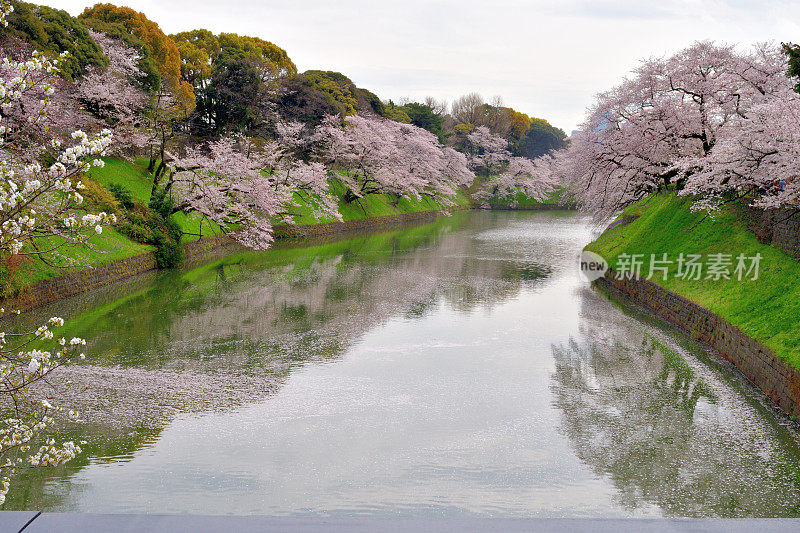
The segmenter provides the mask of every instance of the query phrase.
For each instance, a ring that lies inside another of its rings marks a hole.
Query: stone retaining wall
[[[274,228],[275,239],[288,239],[314,237],[330,235],[353,231],[376,229],[397,226],[412,222],[423,222],[434,221],[441,215],[441,211],[423,211],[425,212],[408,213],[340,222],[332,222],[308,225],[281,225]]]
[[[126,278],[130,276],[156,268],[155,252],[151,251],[84,270],[69,272],[47,280],[40,281],[24,288],[13,297],[0,300],[6,309],[25,310],[43,305],[99,286]]]
[[[575,205],[569,204],[560,205],[562,204],[545,204],[523,205],[512,206],[508,205],[492,204],[488,204],[488,210],[515,211],[546,211],[569,210],[576,210],[579,208]]]
[[[756,235],[760,242],[773,245],[796,259],[800,259],[800,212],[787,209],[772,209],[764,210],[752,207],[745,207],[744,212],[749,228]]]
[[[24,288],[13,297],[0,299],[0,304],[7,309],[25,310],[41,306],[95,288],[119,281],[134,275],[157,269],[155,253],[153,251],[68,273],[38,282]],[[312,225],[282,225],[274,227],[275,239],[305,238],[331,235],[353,231],[393,227],[414,222],[424,222],[436,220],[442,214],[438,211],[428,211],[341,222],[335,222]],[[197,266],[226,254],[229,247],[239,247],[231,237],[225,234],[219,234],[183,244],[184,262],[187,266]]]
[[[750,381],[785,412],[796,418],[800,418],[800,372],[776,356],[768,349],[717,315],[693,302],[646,279],[616,279],[615,273],[608,271],[605,277],[594,282],[627,295],[650,310],[656,315],[684,329],[693,337],[708,345],[730,362]]]

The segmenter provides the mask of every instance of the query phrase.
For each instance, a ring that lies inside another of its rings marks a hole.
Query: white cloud
[[[340,71],[383,98],[422,97],[428,94],[450,100],[463,93],[477,91],[488,97],[501,94],[507,104],[523,112],[548,119],[568,132],[579,123],[594,94],[612,86],[642,58],[674,52],[696,40],[709,39],[749,44],[760,41],[800,41],[800,1],[692,0],[663,1],[647,0],[502,0],[492,3],[469,0],[408,0],[400,3],[363,0],[274,0],[266,3],[259,0],[137,0],[135,8],[160,24],[168,33],[199,27],[263,37],[285,48],[301,70],[316,68]],[[77,14],[93,2],[77,0],[43,0],[48,4]]]

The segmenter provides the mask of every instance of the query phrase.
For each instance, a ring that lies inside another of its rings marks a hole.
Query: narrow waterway
[[[83,408],[86,423],[69,428],[66,435],[87,440],[85,456],[61,469],[28,474],[14,486],[3,509],[85,512],[427,516],[723,516],[800,516],[800,442],[791,423],[774,414],[735,373],[681,333],[597,292],[576,276],[577,255],[592,236],[587,221],[572,213],[467,212],[427,225],[311,246],[234,255],[192,271],[149,275],[39,311],[45,317],[58,310],[70,320],[69,333],[90,338],[87,361],[62,373],[72,384],[69,398]]]

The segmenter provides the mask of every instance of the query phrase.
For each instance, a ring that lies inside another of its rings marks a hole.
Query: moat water
[[[68,320],[68,334],[89,338],[87,361],[58,373],[71,387],[54,384],[54,400],[79,404],[87,422],[66,428],[66,437],[88,440],[83,456],[63,468],[27,473],[14,485],[3,508],[77,512],[308,515],[591,517],[672,516],[800,516],[800,440],[793,425],[775,413],[736,373],[688,337],[622,302],[614,303],[577,277],[577,254],[593,238],[589,221],[573,213],[465,212],[427,225],[259,253],[238,253],[196,269],[145,275],[30,314],[45,317],[56,311]]]

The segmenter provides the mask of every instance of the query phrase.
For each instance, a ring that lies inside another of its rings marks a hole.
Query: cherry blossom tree
[[[689,161],[695,172],[689,179],[683,194],[694,195],[698,198],[695,207],[713,210],[730,198],[736,199],[746,197],[753,199],[753,205],[764,208],[800,208],[800,110],[800,95],[787,89],[783,94],[775,95],[750,109],[746,119],[737,119],[738,127],[732,134],[720,140],[707,158],[701,161]]]
[[[40,125],[47,120],[61,60],[49,60],[35,53],[26,61],[16,61],[6,57],[0,63],[0,261],[7,262],[12,255],[29,254],[43,257],[69,244],[86,242],[87,231],[101,233],[104,224],[114,222],[113,216],[102,213],[96,215],[82,211],[80,175],[94,165],[103,165],[97,157],[106,151],[111,141],[110,132],[106,131],[91,137],[80,130],[73,132],[68,143],[64,144]],[[0,503],[4,501],[13,477],[30,468],[58,465],[76,456],[82,449],[73,441],[58,442],[45,432],[54,425],[57,417],[77,418],[77,412],[62,413],[63,407],[50,403],[37,385],[53,372],[75,357],[84,358],[80,350],[86,343],[81,339],[56,338],[54,330],[64,325],[61,318],[54,317],[32,331],[0,332],[0,408],[3,412],[0,431]],[[6,16],[13,10],[8,2],[0,0],[0,25],[6,26]],[[54,161],[48,168],[41,164],[42,155],[47,155]]]
[[[499,174],[502,167],[506,165],[511,157],[508,147],[508,141],[502,137],[494,134],[485,126],[481,126],[476,128],[473,132],[467,135],[467,139],[469,144],[470,162],[471,166],[476,173],[485,176],[491,176]]]
[[[789,207],[795,209],[800,206],[797,178],[800,174],[798,141],[800,137],[800,96],[792,90],[792,82],[786,75],[787,59],[779,48],[769,45],[759,45],[753,52],[740,58],[739,71],[747,85],[756,89],[748,106],[732,117],[729,127],[705,157],[689,157],[679,163],[679,168],[688,175],[687,184],[682,193],[697,198],[694,208],[714,210],[724,202],[744,198],[751,199],[754,205],[766,208]]]
[[[90,120],[88,115],[77,109],[66,95],[68,83],[59,77],[55,66],[49,63],[44,63],[44,58],[37,52],[26,46],[21,46],[13,50],[0,49],[0,55],[3,59],[2,74],[6,93],[0,93],[6,104],[0,111],[0,119],[3,123],[4,128],[0,133],[7,144],[13,143],[19,152],[26,146],[33,148],[29,157],[33,157],[38,141],[52,135],[62,139],[67,134],[66,123],[70,122],[80,125]],[[30,90],[34,86],[41,90]]]
[[[333,169],[339,171],[339,178],[347,188],[345,202],[351,202],[370,194],[390,194],[412,198],[430,196],[446,204],[452,203],[452,197],[457,189],[470,184],[474,178],[463,157],[451,150],[442,147],[435,135],[422,128],[385,119],[349,116],[342,122],[339,117],[328,116],[317,129],[316,141],[321,145],[320,158]]]
[[[196,146],[188,148],[184,156],[173,156],[166,189],[178,195],[182,200],[174,209],[188,212],[196,212],[220,225],[223,229],[238,228],[231,235],[242,244],[255,249],[267,249],[272,242],[272,219],[281,216],[284,204],[291,200],[291,193],[289,189],[276,186],[263,170],[269,161],[260,150],[250,148],[245,139],[227,136],[211,143],[208,147]]]
[[[256,249],[267,249],[272,241],[272,226],[274,222],[294,223],[293,207],[298,205],[296,196],[302,197],[313,210],[315,216],[328,216],[341,220],[336,199],[329,190],[327,169],[320,162],[305,162],[292,157],[288,150],[275,141],[260,145],[253,140],[243,136],[225,136],[205,146],[195,146],[187,149],[185,155],[173,156],[166,190],[174,192],[181,200],[174,209],[197,213],[217,223],[243,245]]]
[[[698,196],[700,200],[716,197],[723,191],[742,190],[741,179],[748,180],[744,175],[737,179],[719,165],[733,164],[731,148],[748,140],[741,135],[757,125],[747,123],[786,101],[788,96],[785,59],[778,48],[770,45],[761,45],[746,53],[737,51],[734,47],[705,42],[699,42],[672,57],[648,59],[617,87],[599,95],[579,133],[572,137],[569,147],[556,157],[560,174],[569,180],[577,200],[585,207],[602,215],[607,215],[655,191],[673,187]],[[751,191],[756,184],[750,182],[744,189]],[[746,152],[739,150],[739,166]],[[708,207],[709,203],[702,200],[697,207]]]
[[[492,198],[516,205],[518,192],[537,200],[542,200],[560,183],[553,170],[553,157],[546,156],[533,160],[526,158],[513,156],[508,149],[508,140],[492,133],[487,127],[481,126],[467,136],[470,148],[470,163],[473,170],[484,178],[481,182],[479,189],[473,194],[475,200],[486,203]]]
[[[265,145],[262,150],[267,159],[267,169],[278,186],[293,189],[295,194],[301,196],[307,206],[312,208],[314,216],[318,218],[333,218],[341,220],[341,216],[338,210],[338,198],[331,192],[328,169],[324,164],[314,161],[307,161],[303,158],[313,149],[314,135],[306,131],[306,126],[296,121],[287,122],[279,120],[275,127],[277,134],[276,139]],[[292,206],[286,206],[289,212]]]
[[[147,136],[142,130],[142,114],[148,104],[148,95],[142,84],[146,74],[139,69],[138,63],[140,56],[138,51],[122,42],[111,38],[104,34],[90,30],[90,35],[101,48],[109,61],[109,65],[103,68],[93,67],[76,83],[75,97],[80,105],[87,109],[96,117],[104,121],[107,126],[113,128],[115,136],[115,148],[120,149],[142,148],[147,145]]]
[[[554,167],[558,162],[552,155],[546,155],[533,160],[522,157],[512,157],[503,169],[500,174],[485,181],[482,185],[473,195],[474,199],[485,203],[492,199],[498,200],[512,206],[516,206],[519,194],[538,201],[544,201],[551,192],[560,185],[561,181],[557,178],[558,174]]]

